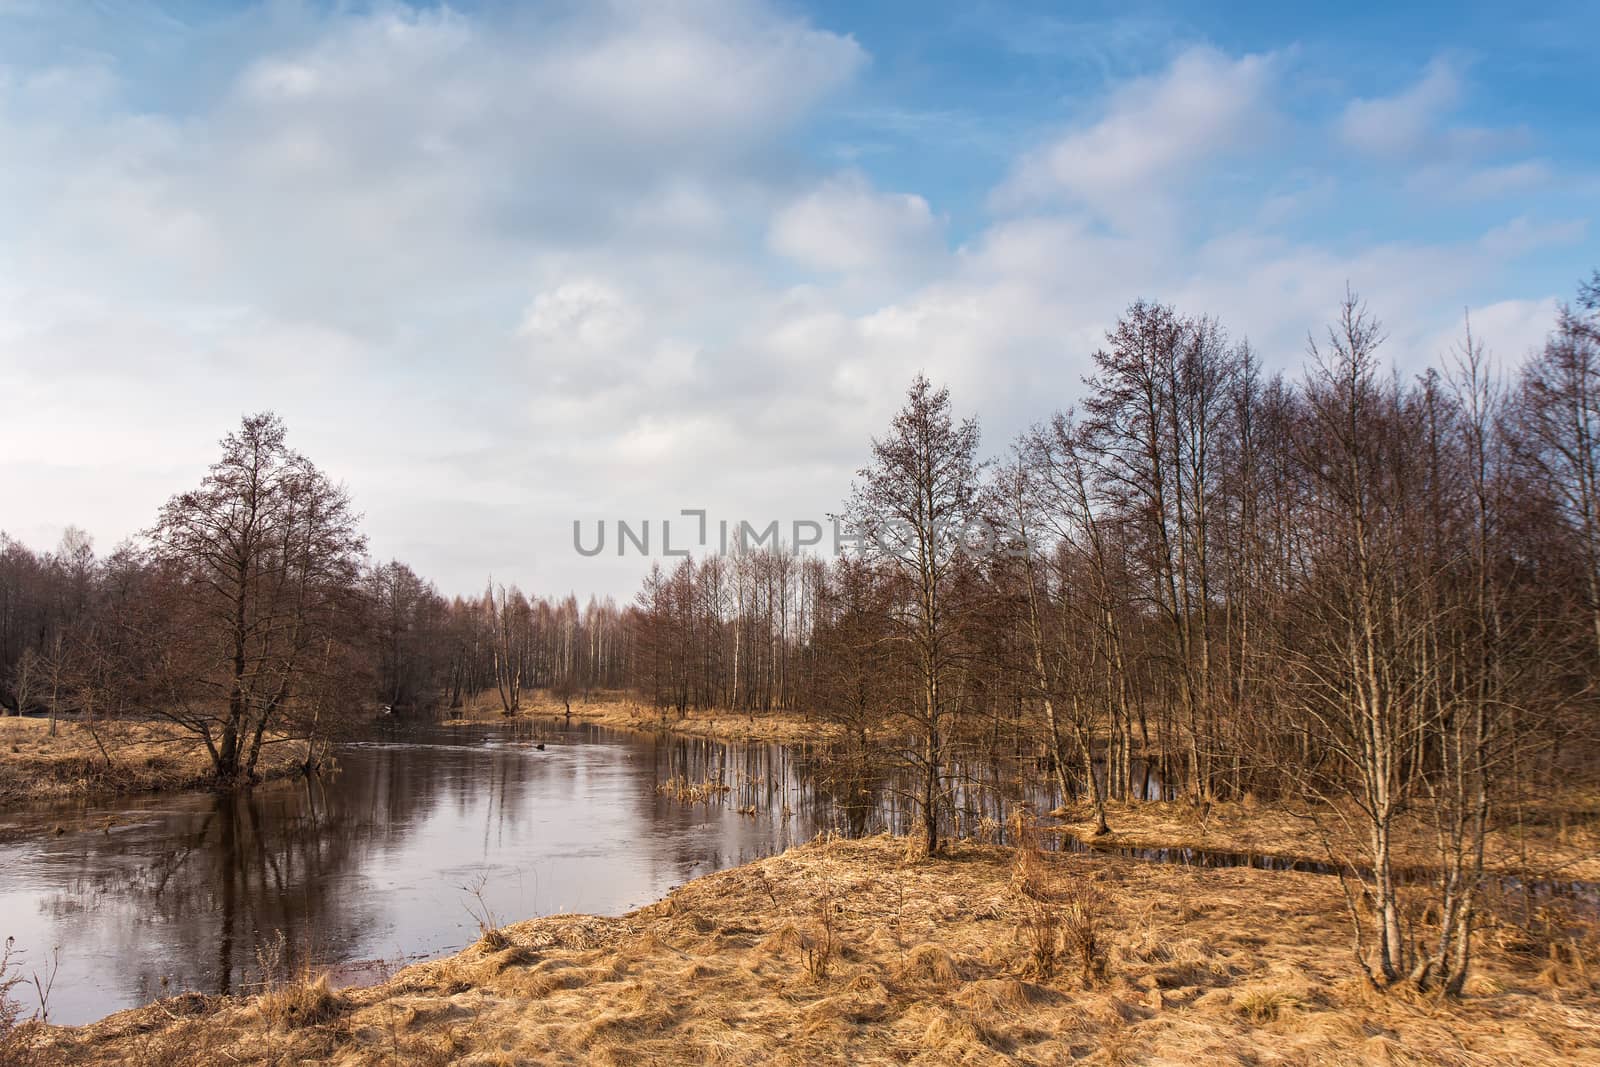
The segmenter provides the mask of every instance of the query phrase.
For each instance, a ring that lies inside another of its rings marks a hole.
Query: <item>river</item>
[[[242,795],[172,794],[79,805],[36,805],[0,814],[0,937],[12,936],[28,973],[56,974],[48,1000],[50,1021],[74,1025],[178,991],[231,992],[250,989],[267,967],[332,966],[342,980],[375,980],[404,963],[454,952],[475,938],[485,909],[501,922],[566,911],[615,915],[655,900],[689,879],[768,855],[850,821],[803,773],[803,750],[552,724],[518,736],[500,728],[427,728],[338,749],[338,772],[308,780],[270,783]],[[659,787],[674,780],[728,784],[715,803],[684,803]],[[895,809],[878,798],[869,825],[856,818],[855,830],[876,829]]]
[[[239,795],[171,794],[89,803],[32,805],[0,813],[0,938],[12,937],[25,972],[49,984],[49,1020],[75,1025],[176,992],[248,993],[268,975],[327,968],[340,983],[379,981],[404,964],[452,953],[478,937],[480,919],[500,923],[564,912],[616,915],[654,901],[688,880],[781,851],[827,830],[852,835],[913,827],[910,783],[855,775],[838,755],[820,749],[613,730],[556,721],[516,725],[394,728],[385,739],[339,746],[336,771],[315,778],[271,783]],[[1003,839],[1007,814],[1020,798],[1036,813],[1057,805],[1048,774],[1009,772],[953,769],[954,832]],[[1112,847],[1105,851],[1154,862],[1332,871],[1326,863],[1213,850]],[[1503,887],[1600,910],[1600,886],[1588,882],[1546,883],[1506,876]],[[1158,777],[1141,766],[1138,771],[1147,800],[1165,795]],[[1046,847],[1102,848],[1064,834],[1049,834]]]

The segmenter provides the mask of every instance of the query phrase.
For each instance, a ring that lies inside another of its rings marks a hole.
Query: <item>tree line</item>
[[[989,463],[979,457],[977,422],[958,417],[948,393],[919,376],[852,487],[843,515],[865,537],[861,550],[836,560],[715,558],[651,572],[637,600],[639,684],[659,705],[800,708],[843,724],[865,762],[898,765],[911,781],[924,847],[938,850],[962,769],[1011,752],[1089,804],[1101,832],[1108,827],[1107,801],[1142,799],[1145,767],[1198,806],[1241,797],[1283,802],[1344,820],[1360,843],[1350,900],[1357,955],[1373,982],[1461,990],[1485,880],[1486,836],[1527,798],[1592,757],[1600,637],[1600,273],[1560,313],[1545,346],[1516,368],[1497,364],[1469,324],[1433,367],[1405,376],[1383,360],[1384,329],[1358,297],[1347,295],[1327,329],[1310,338],[1302,374],[1268,374],[1256,353],[1213,318],[1143,301],[1128,307],[1095,355],[1080,403],[1029,429]],[[1403,905],[1396,840],[1405,819],[1427,828],[1439,860],[1426,939]]]
[[[482,693],[497,691],[508,714],[520,711],[524,689],[543,687],[564,695],[625,684],[627,668],[624,613],[609,601],[531,598],[515,588],[491,583],[480,597],[445,597],[403,562],[370,562],[347,491],[288,445],[283,421],[269,413],[250,416],[221,442],[221,455],[195,490],[172,497],[144,533],[99,559],[87,534],[69,527],[55,552],[37,552],[0,533],[0,704],[13,713],[30,712],[73,716],[90,724],[135,715],[165,718],[204,743],[219,785],[249,784],[264,744],[306,741],[307,764],[315,764],[325,744],[382,714],[457,708]]]

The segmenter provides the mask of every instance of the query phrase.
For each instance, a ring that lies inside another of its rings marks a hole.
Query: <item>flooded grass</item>
[[[1350,829],[1360,823],[1336,811],[1294,811],[1264,803],[1166,801],[1107,805],[1112,833],[1094,838],[1092,814],[1085,806],[1060,809],[1061,829],[1096,848],[1131,850],[1193,850],[1196,854],[1253,858],[1258,866],[1308,870],[1334,870],[1338,863],[1358,865],[1365,849]],[[1548,809],[1568,813],[1539,824],[1491,829],[1486,846],[1486,867],[1501,874],[1556,884],[1600,882],[1600,819],[1590,822],[1584,816],[1589,798],[1580,790],[1564,796],[1559,791],[1542,801]],[[1438,862],[1435,828],[1418,816],[1396,820],[1396,867],[1415,870],[1420,877]]]

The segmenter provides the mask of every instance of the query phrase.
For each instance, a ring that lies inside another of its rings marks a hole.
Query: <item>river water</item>
[[[176,992],[249,992],[269,974],[324,967],[341,983],[377,981],[404,964],[454,952],[478,937],[480,918],[501,922],[564,912],[616,915],[653,901],[688,880],[781,851],[827,830],[851,836],[913,827],[912,782],[854,773],[843,754],[805,746],[730,744],[699,738],[525,722],[515,727],[398,727],[383,740],[340,746],[336,772],[305,780],[271,783],[240,795],[173,794],[91,804],[37,805],[0,813],[0,938],[12,937],[25,973],[53,980],[47,1000],[50,1021],[75,1025]],[[952,832],[1004,841],[1007,816],[1019,800],[1037,814],[1056,807],[1051,778],[1016,755],[1007,770],[952,768]],[[1152,862],[1333,871],[1303,860],[1197,849],[1110,848],[1110,852]],[[1600,885],[1506,879],[1502,887],[1600,910]],[[1147,800],[1167,795],[1154,771],[1138,768]],[[1046,834],[1046,847],[1102,848],[1064,834]]]
[[[13,937],[28,972],[56,973],[48,1004],[50,1021],[77,1024],[178,991],[239,992],[260,981],[264,966],[331,965],[346,980],[376,980],[398,965],[455,951],[475,938],[484,908],[501,922],[566,911],[616,915],[659,898],[687,880],[782,850],[850,820],[805,774],[803,750],[552,725],[535,728],[545,750],[504,730],[461,727],[420,730],[338,749],[338,773],[312,780],[271,783],[239,797],[187,794],[135,798],[89,806],[35,806],[0,814],[0,937]],[[676,779],[729,785],[712,803],[684,803],[658,788]],[[898,807],[879,796],[861,830],[880,828]]]

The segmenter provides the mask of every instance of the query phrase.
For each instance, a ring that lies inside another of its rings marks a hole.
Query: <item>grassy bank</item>
[[[1108,803],[1111,834],[1094,840],[1099,846],[1147,848],[1201,848],[1327,862],[1334,856],[1359,864],[1364,856],[1363,822],[1358,812],[1327,809],[1316,813],[1253,801],[1210,802],[1202,806],[1180,801]],[[1504,824],[1490,832],[1486,856],[1489,869],[1553,880],[1600,881],[1600,787],[1564,783],[1534,800],[1496,813]],[[798,712],[733,712],[725,710],[689,710],[683,715],[609,692],[588,702],[573,700],[571,721],[638,731],[661,731],[728,742],[798,743],[824,741],[838,737],[838,725]],[[1415,813],[1400,817],[1395,827],[1395,856],[1398,867],[1431,868],[1439,863],[1436,829]],[[541,691],[524,695],[521,720],[565,720],[565,706]],[[480,696],[453,723],[505,723],[498,701]],[[1087,839],[1093,837],[1093,815],[1085,803],[1063,809],[1066,828]]]
[[[604,697],[586,702],[576,698],[571,704],[571,720],[618,729],[661,731],[731,742],[768,742],[792,744],[825,740],[836,735],[838,727],[800,712],[743,712],[689,709],[682,716],[674,709],[659,709],[643,702],[608,694]],[[525,718],[566,720],[566,705],[542,693],[524,694],[519,715]],[[497,701],[480,698],[466,705],[460,717],[447,721],[460,724],[508,721]]]
[[[1358,864],[1365,855],[1360,813],[1323,810],[1314,814],[1266,804],[1219,802],[1198,806],[1187,801],[1107,804],[1107,818],[1113,832],[1093,840],[1097,846],[1150,848],[1189,847],[1328,862],[1334,855]],[[1485,866],[1494,871],[1524,873],[1552,880],[1600,881],[1600,820],[1591,795],[1582,790],[1560,790],[1542,802],[1542,810],[1525,815],[1522,825],[1504,825],[1489,832]],[[1395,863],[1401,867],[1429,868],[1439,862],[1436,831],[1419,813],[1398,819],[1395,828]],[[1063,809],[1066,827],[1086,840],[1093,835],[1094,821],[1086,804]]]
[[[92,728],[79,722],[60,721],[56,737],[50,737],[48,722],[41,718],[0,717],[0,806],[33,801],[94,798],[125,793],[201,788],[208,784],[212,765],[202,741],[167,722],[103,722]],[[265,744],[257,771],[264,779],[290,775],[304,748],[292,743]]]
[[[1531,931],[1499,924],[1483,939],[1482,962],[1464,1001],[1443,1003],[1404,993],[1376,994],[1355,977],[1337,884],[1327,877],[1246,870],[1204,871],[1099,857],[1043,856],[990,846],[960,845],[948,858],[909,860],[903,840],[826,841],[691,882],[656,904],[616,919],[564,915],[506,926],[454,957],[408,967],[380,986],[337,991],[316,980],[286,982],[253,999],[183,998],[119,1014],[85,1028],[48,1030],[36,1051],[42,1062],[82,1064],[321,1063],[1005,1063],[1593,1063],[1600,1057],[1600,1004],[1593,936],[1556,950]]]

